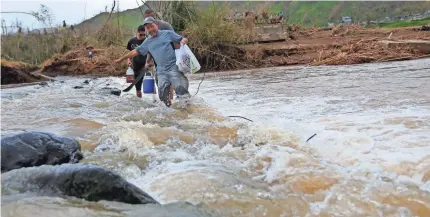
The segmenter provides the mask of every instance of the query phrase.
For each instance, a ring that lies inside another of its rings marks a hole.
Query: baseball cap
[[[156,23],[156,20],[152,17],[148,17],[144,19],[144,24],[143,25],[149,24],[152,23]]]

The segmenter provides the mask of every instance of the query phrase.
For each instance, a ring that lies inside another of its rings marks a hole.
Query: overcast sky
[[[55,17],[54,24],[61,24],[64,19],[67,24],[77,24],[84,20],[84,18],[89,18],[105,10],[105,6],[108,6],[109,11],[114,0],[1,0],[1,11],[4,12],[17,12],[15,11],[24,12],[39,11],[41,4],[43,4],[51,9]],[[6,21],[7,25],[11,25],[17,19],[23,23],[23,27],[36,28],[42,28],[44,24],[41,24],[33,17],[29,15],[19,14],[1,14],[2,18]],[[119,0],[120,11],[128,9],[137,8],[136,0]],[[140,6],[142,1],[138,0]]]

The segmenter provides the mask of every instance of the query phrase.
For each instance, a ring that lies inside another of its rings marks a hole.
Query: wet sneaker
[[[137,97],[142,98],[142,92],[141,91],[137,91],[136,93]]]
[[[187,95],[177,96],[176,98],[178,102],[178,107],[185,108],[191,104],[191,96],[189,94],[185,94]]]

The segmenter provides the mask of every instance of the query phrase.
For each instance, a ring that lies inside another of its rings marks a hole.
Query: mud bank
[[[93,52],[94,54],[93,59],[88,58],[87,51],[85,46],[79,46],[66,53],[57,55],[44,62],[42,72],[50,76],[67,75],[83,75],[106,76],[120,76],[125,73],[126,65],[125,63],[120,65],[115,64],[114,60],[126,53],[125,48],[118,46],[112,46],[104,48],[95,48]]]
[[[247,56],[252,57],[246,59],[253,59],[259,67],[308,64],[313,65],[342,65],[403,60],[415,59],[429,57],[430,50],[411,45],[407,40],[421,40],[425,43],[430,43],[430,32],[417,31],[413,28],[390,29],[370,28],[367,29],[360,26],[341,26],[332,28],[290,29],[290,41],[266,44],[246,45],[239,47],[247,51]],[[398,42],[396,46],[387,46],[387,41]]]
[[[37,66],[30,65],[22,62],[3,60],[2,58],[1,63],[1,84],[3,89],[3,85],[12,85],[16,84],[27,83],[40,82],[48,80],[47,78],[40,76],[37,74],[31,72],[35,72],[38,68]]]
[[[429,57],[430,50],[414,46],[407,43],[396,43],[396,46],[387,46],[387,42],[397,42],[407,40],[420,40],[426,43],[430,43],[430,31],[418,31],[414,28],[385,29],[377,28],[366,28],[359,26],[340,26],[332,28],[310,28],[302,29],[298,26],[293,26],[287,29],[290,40],[282,42],[264,43],[258,44],[234,45],[220,44],[215,46],[193,49],[202,66],[201,72],[206,71],[220,71],[246,69],[290,65],[340,65],[417,59]],[[112,46],[107,48],[95,48],[93,60],[88,59],[85,47],[78,47],[64,54],[56,56],[45,62],[42,71],[49,76],[66,75],[123,76],[126,69],[126,63],[119,65],[114,64],[114,60],[128,52],[122,46]]]

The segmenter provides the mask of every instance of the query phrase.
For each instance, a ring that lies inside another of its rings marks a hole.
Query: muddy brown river
[[[190,106],[184,107],[174,103],[171,109],[152,101],[152,97],[147,95],[140,99],[134,97],[134,90],[119,97],[101,92],[104,86],[124,88],[125,78],[100,78],[92,81],[82,89],[72,89],[77,85],[81,85],[85,78],[59,77],[64,83],[54,82],[45,87],[35,86],[1,90],[1,134],[6,135],[26,131],[44,131],[76,138],[83,146],[85,158],[82,162],[101,165],[118,173],[163,204],[186,201],[220,216],[262,216],[279,217],[296,216],[309,217],[382,216],[387,217],[430,216],[430,59],[423,60],[349,66],[291,67],[256,69],[229,76],[215,76],[205,79]],[[157,216],[150,206],[125,204],[104,201],[90,202],[74,198],[45,197],[26,195],[2,195],[1,216]],[[190,92],[195,93],[200,79],[196,77],[191,80]],[[180,213],[180,208],[166,206],[166,210]],[[229,118],[226,116],[243,116],[254,122],[239,118]]]

